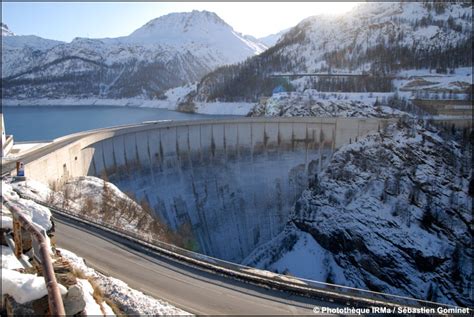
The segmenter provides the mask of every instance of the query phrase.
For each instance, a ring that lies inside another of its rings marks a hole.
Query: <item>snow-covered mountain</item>
[[[156,19],[152,20],[131,34],[127,37],[118,39],[124,42],[144,44],[162,44],[184,49],[191,50],[198,56],[202,56],[206,58],[210,55],[215,55],[215,64],[210,66],[235,63],[243,60],[250,56],[258,54],[264,51],[267,48],[256,40],[238,33],[229,25],[213,12],[204,11],[200,12],[195,10],[189,13],[172,13]]]
[[[471,278],[473,273],[472,233],[472,197],[474,193],[473,179],[470,174],[471,154],[468,137],[453,140],[448,136],[442,137],[437,130],[401,121],[384,131],[377,132],[343,147],[335,152],[328,167],[318,175],[294,206],[284,231],[270,242],[260,247],[247,257],[244,264],[325,282],[340,284],[468,307],[473,306]]]
[[[9,75],[24,71],[32,66],[38,56],[44,52],[56,46],[64,43],[65,42],[47,39],[32,35],[17,35],[11,31],[9,29],[7,25],[2,23],[2,78]]]
[[[2,57],[6,57],[8,61],[12,57],[19,59],[15,54],[20,53],[22,49],[27,49],[44,51],[50,49],[54,46],[65,43],[63,42],[54,40],[46,39],[33,35],[17,35],[9,29],[7,25],[1,22],[2,34]],[[8,67],[9,62],[3,63],[2,59],[2,67]]]
[[[2,33],[2,37],[5,36],[14,36],[15,34],[11,31],[9,29],[7,25],[2,22],[1,25]]]
[[[258,42],[259,41],[268,47],[270,47],[276,44],[280,39],[283,35],[285,33],[290,29],[286,29],[277,33],[268,35],[264,37],[258,38]]]
[[[4,98],[17,98],[101,97],[116,98],[133,97],[160,98],[167,89],[196,81],[210,71],[219,66],[238,62],[261,52],[267,47],[236,32],[214,13],[203,11],[194,11],[189,13],[174,13],[152,20],[128,36],[116,38],[95,39],[77,38],[70,43],[53,42],[32,36],[28,37],[11,36],[3,37],[2,72]]]
[[[356,7],[353,11],[341,16],[315,16],[306,19],[285,33],[275,46],[242,64],[218,69],[204,78],[200,83],[196,100],[256,101],[261,96],[269,96],[279,80],[268,76],[277,73],[322,72],[338,72],[369,73],[378,77],[334,80],[333,78],[316,80],[310,77],[298,79],[295,89],[303,90],[309,88],[327,91],[391,91],[391,79],[379,77],[388,74],[394,75],[401,70],[422,68],[440,72],[448,72],[454,68],[472,65],[471,45],[472,41],[472,5],[468,3],[426,2],[370,2]]]
[[[31,35],[14,35],[12,32],[12,35],[7,35],[2,38],[3,51],[7,54],[10,54],[10,49],[15,49],[19,50],[23,49],[27,49],[43,51],[50,49],[60,44],[64,44],[64,42],[54,40],[46,39],[37,36]]]

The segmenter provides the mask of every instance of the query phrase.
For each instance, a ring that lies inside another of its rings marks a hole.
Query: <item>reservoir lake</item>
[[[211,115],[184,113],[164,109],[129,107],[99,106],[12,106],[10,107],[3,107],[2,111],[4,116],[6,134],[13,134],[15,141],[34,141],[51,140],[58,137],[77,132],[94,129],[122,125],[140,123],[145,121],[166,120],[201,120],[221,118],[230,118],[236,116]]]

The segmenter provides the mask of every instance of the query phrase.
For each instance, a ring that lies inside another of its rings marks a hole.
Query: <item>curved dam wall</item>
[[[239,262],[258,246],[268,241],[282,230],[287,221],[287,216],[295,201],[308,184],[328,163],[334,151],[342,145],[386,125],[389,121],[378,119],[327,118],[243,118],[232,120],[154,123],[122,128],[113,128],[77,136],[69,142],[66,136],[60,141],[66,144],[27,164],[25,168],[28,177],[47,183],[62,182],[71,177],[87,175],[106,177],[123,191],[135,193],[138,201],[145,199],[153,209],[157,216],[174,228],[190,222],[199,250],[205,254],[224,259]]]

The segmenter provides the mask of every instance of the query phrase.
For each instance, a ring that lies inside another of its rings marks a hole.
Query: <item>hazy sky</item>
[[[258,37],[265,36],[293,26],[308,16],[323,14],[341,14],[353,8],[358,3],[352,2],[263,2],[155,2],[129,3],[125,2],[109,3],[89,3],[71,2],[63,3],[53,2],[49,3],[7,2],[2,2],[2,21],[8,25],[11,31],[19,35],[28,35],[32,34],[51,39],[70,41],[76,37],[89,37],[94,38],[123,36],[129,34],[150,20],[171,12],[188,12],[194,10],[206,10],[215,12],[237,31]]]

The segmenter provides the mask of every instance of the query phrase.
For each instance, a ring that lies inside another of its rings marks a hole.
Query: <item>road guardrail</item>
[[[380,306],[393,308],[402,307],[423,307],[434,308],[441,307],[453,309],[460,308],[455,306],[429,301],[416,299],[404,296],[389,294],[322,282],[274,273],[219,259],[169,244],[156,239],[151,239],[143,235],[139,235],[117,227],[91,217],[80,215],[70,211],[47,204],[32,197],[19,193],[21,197],[32,200],[48,208],[57,215],[98,229],[125,240],[139,245],[172,259],[216,273],[271,288],[287,291],[305,296],[356,307]]]

